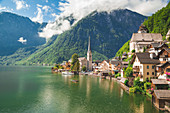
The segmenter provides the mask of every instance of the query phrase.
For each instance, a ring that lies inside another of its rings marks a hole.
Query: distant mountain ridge
[[[0,56],[4,56],[13,54],[17,49],[25,47],[37,46],[40,45],[45,44],[46,40],[44,38],[40,38],[38,35],[38,31],[41,31],[41,27],[42,28],[47,24],[45,23],[42,24],[38,23],[32,22],[29,18],[21,16],[8,12],[1,12],[0,15],[0,52]],[[27,40],[26,44],[22,44],[22,43],[18,41],[21,36],[22,38]]]
[[[113,10],[113,11],[109,13],[105,12],[99,12],[95,11],[85,17],[81,20],[69,30],[57,36],[54,36],[44,45],[33,48],[25,48],[19,50],[12,55],[3,57],[0,58],[0,64],[4,65],[17,64],[23,64],[27,65],[31,64],[41,64],[45,63],[48,64],[61,63],[62,61],[69,60],[74,53],[76,53],[81,57],[86,55],[88,42],[88,38],[90,35],[91,39],[91,47],[93,56],[93,60],[102,60],[112,58],[123,44],[130,39],[133,32],[137,32],[138,29],[141,24],[147,17],[127,9],[120,9],[118,10]]]

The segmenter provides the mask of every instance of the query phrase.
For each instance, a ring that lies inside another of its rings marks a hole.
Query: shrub
[[[115,76],[115,78],[120,77],[122,75],[119,73],[118,72]]]
[[[144,82],[144,89],[146,90],[151,88],[151,83],[150,82],[146,82],[145,84]]]
[[[134,88],[129,88],[129,92],[131,93],[135,93],[136,91],[136,87],[132,87]]]
[[[125,80],[124,84],[127,86],[128,86],[128,82],[130,81],[126,80]]]
[[[134,49],[130,52],[135,53],[135,49]]]

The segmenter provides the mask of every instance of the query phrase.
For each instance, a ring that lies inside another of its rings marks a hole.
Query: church
[[[87,70],[88,71],[92,71],[92,55],[90,41],[90,36],[89,38],[88,48],[87,55],[87,59],[84,57],[80,57],[79,60],[80,66],[80,70],[82,70],[82,67],[85,66]]]

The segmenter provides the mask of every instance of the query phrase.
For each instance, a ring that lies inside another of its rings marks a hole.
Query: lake
[[[51,67],[23,67],[25,66],[17,67],[12,67],[0,67],[0,113],[163,113],[156,109],[149,98],[145,96],[138,94],[129,94],[122,90],[120,86],[117,82],[106,80],[101,80],[99,77],[85,76],[74,77],[70,76],[63,76],[60,74],[52,74],[50,68]],[[73,79],[78,79],[80,83],[74,83],[70,81]]]

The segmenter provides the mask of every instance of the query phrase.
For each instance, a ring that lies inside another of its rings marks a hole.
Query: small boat
[[[62,72],[62,75],[74,75],[74,73],[66,71],[67,72]]]
[[[72,82],[76,83],[80,82],[77,80],[71,80]]]

